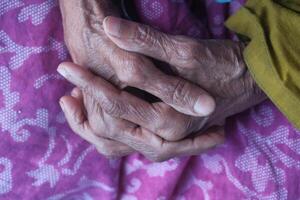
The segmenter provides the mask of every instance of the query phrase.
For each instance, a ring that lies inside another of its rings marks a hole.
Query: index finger
[[[63,63],[59,68],[60,73],[65,73],[64,77],[72,83],[81,88],[95,99],[101,108],[108,114],[114,117],[127,120],[150,130],[160,136],[168,140],[177,140],[181,139],[198,127],[192,119],[191,117],[178,112],[169,106],[165,104],[162,105],[158,103],[154,104],[149,103],[125,91],[121,91],[105,80],[94,75],[86,69],[71,63]]]

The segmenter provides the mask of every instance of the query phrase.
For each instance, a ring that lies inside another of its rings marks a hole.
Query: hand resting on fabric
[[[265,96],[256,85],[247,70],[241,54],[243,48],[243,44],[226,41],[198,41],[187,37],[166,35],[146,26],[111,17],[104,19],[105,13],[114,13],[103,9],[108,9],[107,3],[96,3],[91,0],[77,5],[73,8],[80,11],[69,14],[71,5],[67,6],[67,1],[60,1],[63,14],[65,35],[68,47],[75,63],[86,66],[103,78],[97,77],[93,74],[73,64],[62,65],[62,70],[68,71],[66,79],[78,86],[72,94],[61,99],[65,114],[72,129],[84,138],[95,145],[100,153],[112,157],[127,155],[136,150],[152,160],[159,161],[181,155],[197,154],[222,142],[224,138],[224,129],[215,126],[223,125],[225,118],[241,111],[263,100]],[[113,86],[109,82],[113,83],[121,88],[129,85],[146,91],[160,98],[163,102],[151,104]],[[170,76],[163,73],[146,57],[141,54],[149,56],[169,63],[174,71],[178,76]],[[184,139],[187,135],[201,133],[209,127],[215,127],[201,134],[188,139]],[[199,86],[209,92],[216,99],[216,110],[215,104],[211,97]],[[72,22],[76,18],[80,23]]]
[[[180,114],[167,108],[170,107],[163,103],[158,103],[153,105],[136,97],[128,92],[120,90],[102,78],[94,75],[86,69],[72,63],[64,63],[59,66],[58,71],[68,80],[77,86],[72,92],[70,96],[61,97],[60,104],[65,114],[67,120],[72,130],[86,140],[95,145],[99,152],[109,157],[119,157],[131,153],[135,150],[141,153],[150,160],[157,161],[162,161],[176,156],[185,155],[196,155],[223,142],[224,138],[223,130],[215,128],[191,138],[184,139],[179,141],[168,141],[159,136],[164,128],[170,128],[172,131],[172,127],[167,127],[168,123],[161,123],[166,119],[156,120],[161,117],[168,117],[171,121],[180,119]],[[111,141],[116,142],[111,145]],[[132,121],[139,122],[134,124]],[[156,132],[150,131],[155,129]],[[161,115],[166,112],[166,115]],[[138,125],[143,123],[143,126]]]
[[[60,5],[62,12],[66,43],[73,59],[75,63],[86,66],[92,71],[109,81],[122,88],[126,86],[126,80],[121,82],[114,71],[121,66],[128,66],[127,70],[130,66],[134,66],[144,61],[150,63],[146,58],[134,53],[129,53],[117,47],[105,34],[102,24],[103,19],[106,14],[116,13],[109,3],[105,1],[79,1],[72,3],[69,1],[61,0]],[[214,102],[212,98],[208,96],[206,92],[196,85],[187,82],[191,94],[189,104],[179,101],[172,104],[171,99],[171,94],[162,98],[168,98],[170,106],[157,103],[154,107],[150,106],[154,113],[153,118],[141,123],[147,125],[154,124],[154,128],[157,134],[170,140],[177,140],[185,137],[188,133],[193,132],[204,124],[204,118],[199,118],[213,111],[214,107]],[[160,76],[160,83],[163,79],[168,80],[163,86],[167,85],[169,89],[175,88],[178,82],[186,82],[182,79],[167,76],[152,66],[152,71],[149,75],[153,73]],[[97,137],[104,143],[109,143],[109,146],[115,146],[120,144],[112,140],[107,141],[104,137]],[[177,112],[173,108],[179,109],[186,113],[194,115],[192,116]],[[197,101],[201,104],[195,107]],[[164,93],[161,89],[158,93]],[[194,110],[201,107],[202,110]],[[173,120],[168,120],[171,116]],[[113,111],[106,111],[111,113]],[[105,148],[102,152],[107,150]],[[163,95],[159,94],[157,96]]]
[[[239,42],[235,42],[228,40],[198,40],[183,36],[175,36],[162,33],[148,26],[113,17],[107,17],[104,22],[104,29],[109,38],[117,45],[121,48],[128,51],[139,53],[169,63],[172,68],[177,75],[200,86],[211,94],[216,101],[216,109],[207,122],[208,127],[215,125],[222,125],[227,117],[240,112],[265,100],[266,96],[263,92],[257,85],[248,70],[243,58],[244,43]],[[187,101],[189,97],[189,89],[184,81],[177,84],[177,89],[181,91],[180,95],[183,101]],[[146,73],[148,66],[141,62],[139,71]],[[134,86],[152,93],[147,87],[141,87],[134,83],[129,85]],[[140,77],[146,77],[146,74],[141,74]],[[156,80],[151,73],[151,79]]]

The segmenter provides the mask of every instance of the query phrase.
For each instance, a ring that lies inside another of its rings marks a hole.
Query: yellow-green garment
[[[247,46],[244,52],[244,58],[252,75],[256,82],[274,103],[299,130],[300,128],[300,0],[248,0],[245,6],[226,22],[227,27],[250,41]]]

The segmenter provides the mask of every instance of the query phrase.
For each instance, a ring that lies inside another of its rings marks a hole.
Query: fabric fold
[[[257,83],[273,102],[297,128],[300,128],[300,52],[299,43],[300,29],[295,27],[300,27],[300,15],[297,11],[297,6],[293,9],[284,6],[284,0],[280,4],[270,0],[259,1],[257,0],[249,0],[246,5],[226,22],[227,27],[237,33],[250,39],[250,41],[244,52],[244,57],[250,72]],[[288,6],[292,6],[291,1]]]

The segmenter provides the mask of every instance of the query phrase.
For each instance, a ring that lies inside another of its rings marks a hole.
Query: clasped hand
[[[149,159],[155,161],[160,161],[182,155],[196,155],[219,144],[224,141],[224,122],[226,117],[244,110],[264,100],[265,96],[257,86],[251,77],[242,58],[243,44],[229,41],[217,41],[213,40],[201,41],[182,36],[167,35],[147,26],[113,17],[102,18],[102,24],[82,24],[82,32],[77,34],[83,37],[81,41],[76,47],[72,42],[76,38],[66,37],[68,47],[75,63],[63,63],[59,66],[58,70],[65,78],[76,86],[70,96],[61,97],[60,103],[69,124],[73,131],[94,145],[100,153],[110,157],[119,157],[135,152],[139,152]],[[159,98],[162,102],[150,103],[135,96],[123,90],[124,86],[131,86],[145,91]],[[150,58],[168,63],[176,76],[166,75],[155,66]],[[65,34],[70,33],[67,16],[63,10]]]

